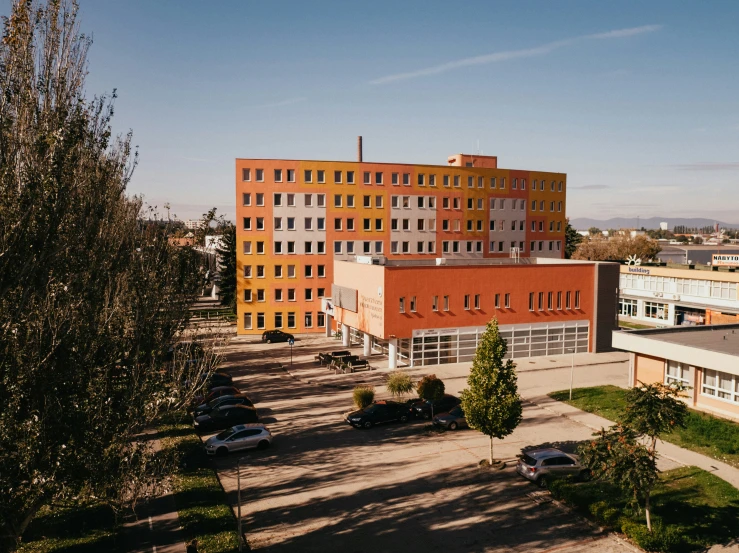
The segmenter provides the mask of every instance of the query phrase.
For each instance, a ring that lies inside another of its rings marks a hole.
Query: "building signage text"
[[[634,273],[648,275],[650,274],[650,270],[642,267],[636,266],[628,266],[628,272],[630,273]]]
[[[739,255],[719,254],[713,254],[712,259],[712,266],[730,266],[732,267],[739,266]]]

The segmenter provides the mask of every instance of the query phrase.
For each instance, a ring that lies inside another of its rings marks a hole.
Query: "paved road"
[[[343,423],[340,415],[351,407],[351,385],[344,389],[300,382],[278,368],[265,368],[274,359],[275,345],[249,344],[239,338],[230,345],[227,363],[241,386],[251,395],[276,437],[272,450],[248,453],[249,466],[241,471],[245,486],[243,507],[245,531],[252,549],[279,552],[339,551],[380,553],[387,551],[419,552],[516,551],[536,552],[559,551],[566,553],[599,550],[603,553],[632,550],[615,538],[602,533],[548,501],[536,487],[517,477],[512,469],[494,471],[478,468],[478,462],[487,456],[489,441],[474,430],[437,434],[424,431],[424,423],[392,424],[361,432]],[[496,458],[513,458],[522,448],[552,445],[568,449],[590,436],[590,429],[527,401],[522,423],[513,435],[495,444]],[[564,387],[561,382],[569,383],[569,368],[521,373],[521,387],[525,396]],[[626,368],[612,363],[580,375],[579,384],[623,383]],[[236,500],[235,457],[214,461],[233,504]],[[447,367],[434,367],[453,393],[465,386],[462,374],[445,374]]]

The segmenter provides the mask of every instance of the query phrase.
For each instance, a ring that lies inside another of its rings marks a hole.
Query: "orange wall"
[[[385,319],[385,273],[383,267],[356,263],[337,263],[335,267],[336,284],[352,288],[357,288],[357,312],[339,308],[335,308],[335,318],[337,322],[346,324],[354,328],[378,337],[384,337]]]
[[[635,381],[647,384],[658,382],[664,382],[665,363],[664,359],[648,356],[641,354],[636,354],[635,361]]]

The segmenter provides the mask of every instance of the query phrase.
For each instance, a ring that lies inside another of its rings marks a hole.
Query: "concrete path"
[[[657,450],[660,457],[687,466],[695,466],[712,473],[739,489],[739,469],[699,453],[694,452],[664,441],[659,441]],[[585,412],[565,403],[555,400],[545,395],[531,398],[532,402],[543,408],[567,418],[596,431],[615,424],[609,420],[594,414]]]

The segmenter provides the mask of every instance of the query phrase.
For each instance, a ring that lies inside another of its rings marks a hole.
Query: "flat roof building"
[[[524,357],[581,352],[611,351],[611,333],[617,324],[616,312],[619,265],[614,263],[560,260],[542,258],[483,260],[393,260],[359,256],[356,261],[335,261],[331,298],[323,301],[323,310],[335,319],[341,328],[344,345],[363,342],[366,356],[373,350],[389,354],[391,369],[397,364],[426,365],[471,361],[485,326],[493,317],[497,318],[502,335],[508,342],[508,357]]]
[[[620,265],[619,316],[624,321],[664,326],[739,323],[739,302],[737,298],[737,286],[739,282],[739,273],[725,268],[696,266],[692,269],[686,265],[681,267]]]
[[[734,419],[739,420],[739,324],[707,326],[613,332],[613,347],[630,353],[629,379],[632,386],[636,386],[639,382],[646,383],[662,382],[668,384],[678,382],[690,387],[686,400],[691,407]]]
[[[321,298],[329,296],[334,276],[334,260],[349,260],[358,255],[384,256],[387,260],[448,258],[473,260],[539,257],[563,259],[566,204],[566,174],[499,168],[497,157],[460,154],[449,157],[445,166],[362,162],[361,145],[358,162],[263,159],[236,159],[237,284],[238,334],[259,334],[268,329],[282,328],[294,332],[324,332],[327,318],[321,308]]]

